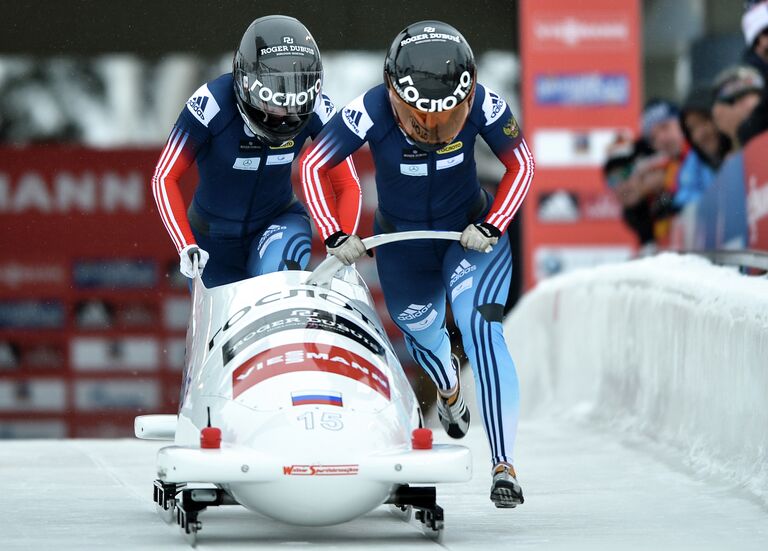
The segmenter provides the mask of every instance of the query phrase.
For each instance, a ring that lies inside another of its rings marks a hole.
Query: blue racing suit
[[[202,279],[208,288],[279,270],[306,268],[310,255],[311,230],[307,213],[294,195],[291,180],[291,168],[307,138],[315,138],[336,110],[327,96],[319,96],[309,124],[298,136],[278,146],[267,146],[250,132],[237,109],[231,72],[201,86],[187,102],[176,122],[157,165],[152,181],[153,191],[159,213],[178,252],[194,243],[211,254]],[[360,189],[351,159],[347,159],[332,176],[332,187],[340,195],[341,207],[350,221],[349,231],[354,231],[359,216]],[[199,182],[188,211],[181,196],[178,180],[193,162],[197,163]]]
[[[377,86],[354,100],[331,119],[301,159],[301,174],[310,212],[324,238],[343,230],[326,173],[367,141],[375,163],[378,206],[374,225],[376,233],[423,229],[463,231],[469,223],[486,222],[504,232],[525,197],[533,176],[533,159],[515,119],[505,101],[489,89],[477,83],[473,105],[464,126],[453,142],[437,152],[424,152],[405,136],[395,120],[385,85]],[[475,376],[478,404],[491,448],[493,462],[511,462],[519,411],[519,391],[515,367],[503,335],[502,316],[509,290],[512,262],[508,237],[505,232],[490,254],[464,250],[456,241],[411,241],[381,246],[377,252],[377,267],[388,311],[404,335],[409,352],[442,391],[454,388],[458,380],[450,362],[450,343],[445,324],[447,298]],[[507,168],[495,200],[479,187],[473,147],[479,134]]]

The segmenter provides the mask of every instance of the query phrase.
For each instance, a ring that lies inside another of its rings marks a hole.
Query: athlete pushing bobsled
[[[310,255],[311,229],[306,211],[294,196],[290,179],[292,165],[307,138],[315,138],[335,111],[332,101],[322,93],[323,69],[319,50],[307,28],[294,18],[274,15],[257,19],[247,28],[234,55],[233,71],[203,85],[190,98],[178,118],[159,160],[152,180],[153,192],[160,215],[180,256],[180,271],[189,278],[194,277],[192,257],[199,252],[199,268],[206,286],[213,287],[280,270],[306,268]],[[339,212],[344,219],[344,231],[355,233],[360,207],[360,188],[351,158],[329,172]],[[200,181],[187,213],[177,181],[193,162],[197,163]]]
[[[427,372],[438,388],[438,416],[450,436],[461,439],[469,428],[469,413],[461,393],[457,359],[452,357],[445,322],[446,296],[449,301],[475,375],[478,403],[492,452],[493,476],[490,498],[497,507],[513,507],[525,501],[512,464],[519,409],[519,391],[515,367],[502,334],[502,315],[508,292],[512,262],[506,229],[523,201],[533,178],[533,158],[516,121],[504,99],[477,82],[474,57],[470,46],[456,28],[436,20],[411,24],[396,36],[385,59],[384,82],[354,100],[331,119],[301,159],[301,176],[309,209],[330,253],[349,265],[366,252],[359,237],[346,229],[353,224],[333,186],[332,170],[367,141],[375,161],[378,201],[374,233],[427,229],[462,231],[460,243],[441,241],[408,241],[381,246],[376,265],[389,313],[402,332],[412,357]],[[507,168],[495,200],[479,187],[473,150],[479,134]]]

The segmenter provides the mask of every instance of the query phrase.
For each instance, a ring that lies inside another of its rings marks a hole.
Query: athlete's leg
[[[450,362],[451,345],[445,325],[446,301],[439,260],[435,256],[431,248],[402,244],[391,244],[377,248],[376,261],[381,286],[390,316],[404,334],[407,348],[412,357],[428,374],[440,391],[447,391],[455,387],[457,382],[456,373]]]
[[[255,235],[250,244],[250,252],[247,264],[248,277],[252,277],[273,272],[285,270],[296,270],[305,269],[310,259],[311,239],[311,230],[309,220],[306,215],[289,212],[276,217],[267,228]]]
[[[451,244],[444,258],[443,279],[451,302],[454,319],[461,333],[465,352],[472,365],[476,386],[478,404],[490,445],[493,463],[506,462],[511,464],[519,414],[519,386],[515,367],[503,335],[502,320],[503,308],[508,295],[512,266],[512,260],[507,237],[505,233],[490,254],[465,250],[457,243]]]
[[[203,271],[202,280],[207,288],[222,285],[247,278],[248,276],[245,269],[246,261],[246,255],[240,237],[234,238],[212,237],[206,233],[197,231],[193,227],[193,233],[199,247],[209,253],[209,259]]]

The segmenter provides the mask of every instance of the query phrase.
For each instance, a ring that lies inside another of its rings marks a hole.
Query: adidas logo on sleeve
[[[507,106],[506,102],[497,94],[485,86],[485,95],[482,106],[487,126],[501,118],[505,111]]]
[[[186,103],[187,109],[207,128],[211,120],[221,109],[208,88],[207,83],[198,89]]]
[[[368,114],[364,104],[364,95],[361,95],[348,104],[342,111],[342,119],[347,128],[363,140],[366,138],[367,133],[373,125],[373,121]]]

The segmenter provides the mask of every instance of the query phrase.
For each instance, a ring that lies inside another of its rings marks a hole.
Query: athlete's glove
[[[460,244],[467,250],[473,250],[488,253],[492,252],[492,246],[496,244],[501,236],[501,231],[494,226],[486,222],[474,224],[468,225],[462,233],[460,239]]]
[[[180,253],[180,272],[185,276],[189,278],[195,278],[193,259],[194,255],[198,254],[198,274],[202,275],[205,266],[209,258],[209,253],[194,244],[186,246]]]
[[[349,266],[365,253],[372,257],[372,252],[366,250],[365,246],[357,235],[351,235],[339,230],[327,238],[324,242],[328,253],[338,258],[344,264]]]

